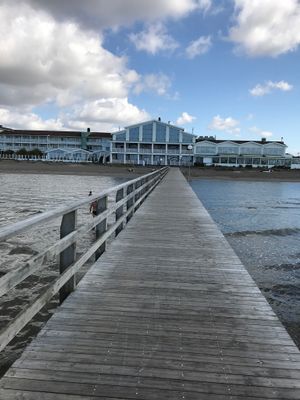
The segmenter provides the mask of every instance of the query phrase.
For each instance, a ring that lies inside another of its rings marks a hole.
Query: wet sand
[[[153,170],[159,168],[154,166],[135,166],[131,167],[124,165],[105,165],[93,164],[53,162],[4,160],[0,160],[0,173],[31,174],[48,174],[94,176],[107,176],[125,178],[129,179],[134,175],[138,176],[149,173]],[[180,169],[186,177],[196,178],[233,180],[282,181],[300,182],[300,170],[274,170],[271,172],[267,172],[260,169],[221,168],[207,167],[208,168],[191,167],[189,173],[189,168],[184,167]]]
[[[190,170],[190,178],[193,179],[202,179],[235,180],[272,181],[283,181],[300,182],[300,170],[279,169],[277,170],[275,169],[270,172],[266,172],[259,168],[255,169],[237,168],[234,169],[230,168],[227,169],[223,168],[208,167],[206,168],[192,167]],[[187,178],[189,175],[189,168],[181,168],[181,170]]]
[[[0,160],[0,173],[25,174],[47,174],[70,175],[93,176],[107,176],[132,179],[135,176],[143,175],[149,173],[156,168],[152,166],[147,167],[139,166],[135,166],[131,167],[123,165],[105,165],[95,164],[73,163],[54,162],[36,161],[32,161]]]

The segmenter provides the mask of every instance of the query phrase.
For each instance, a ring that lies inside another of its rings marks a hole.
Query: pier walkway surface
[[[1,380],[0,398],[4,400],[18,399],[27,400],[75,400],[114,399],[181,400],[300,399],[300,353],[250,276],[178,169],[171,169],[106,252],[92,267],[80,283],[78,287],[58,309],[39,334]]]

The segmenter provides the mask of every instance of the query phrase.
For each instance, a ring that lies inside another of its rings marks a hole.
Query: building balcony
[[[182,149],[181,154],[185,154],[189,155],[193,154],[193,150],[190,150]]]
[[[167,151],[166,148],[158,149],[159,148],[154,148],[153,151],[154,154],[166,154]]]
[[[139,150],[138,152],[138,148],[126,148],[126,153],[132,153],[130,154],[134,153],[138,154]]]
[[[152,149],[150,148],[140,148],[139,153],[143,154],[148,153],[146,154],[152,153]]]

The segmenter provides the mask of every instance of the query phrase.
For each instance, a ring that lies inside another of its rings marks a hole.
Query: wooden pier
[[[76,289],[58,309],[39,334],[1,380],[0,400],[46,400],[142,399],[151,400],[227,400],[300,399],[300,353],[250,276],[178,169],[171,169],[108,249],[92,267]]]

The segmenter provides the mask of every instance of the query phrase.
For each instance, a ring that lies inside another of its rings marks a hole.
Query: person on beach
[[[89,194],[90,197],[92,195],[92,191],[90,191]]]

